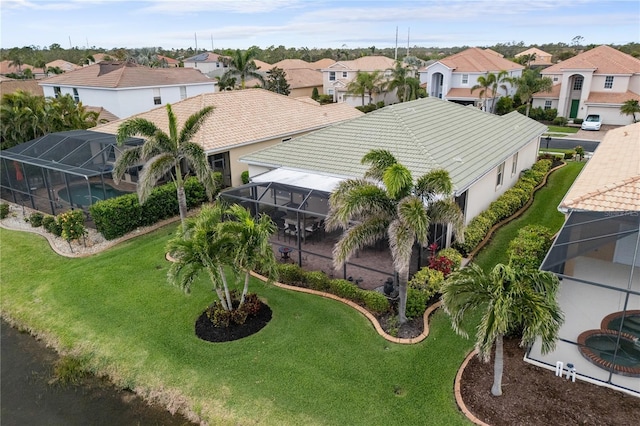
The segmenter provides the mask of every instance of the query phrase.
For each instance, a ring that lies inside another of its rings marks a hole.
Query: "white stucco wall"
[[[200,71],[204,74],[214,71],[219,70],[228,70],[228,67],[225,67],[223,63],[219,62],[185,62],[184,65],[185,68],[192,68],[196,69]]]

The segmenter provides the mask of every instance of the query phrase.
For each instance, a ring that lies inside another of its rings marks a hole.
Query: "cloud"
[[[252,0],[209,0],[187,1],[165,0],[154,0],[147,2],[151,4],[137,10],[138,13],[180,14],[185,14],[199,12],[210,12],[221,11],[242,14],[255,14],[272,12],[287,8],[297,8],[305,6],[303,1],[299,0],[262,0],[258,1]]]

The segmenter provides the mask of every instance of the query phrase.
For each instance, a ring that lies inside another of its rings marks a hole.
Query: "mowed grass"
[[[164,259],[164,246],[175,230],[174,224],[150,234],[133,239],[103,253],[88,258],[70,259],[56,255],[41,236],[0,229],[1,314],[45,337],[62,351],[78,357],[89,370],[99,374],[108,374],[114,382],[172,406],[184,405],[211,424],[324,425],[420,424],[427,425],[460,425],[468,423],[457,409],[453,394],[453,379],[472,342],[455,335],[445,314],[439,311],[433,316],[431,335],[417,346],[392,344],[381,338],[363,316],[339,302],[265,285],[255,279],[250,288],[264,298],[274,313],[271,322],[257,334],[239,341],[215,344],[199,340],[194,334],[194,321],[215,297],[205,277],[193,286],[192,294],[187,295],[166,282],[167,263]]]
[[[542,225],[551,229],[554,233],[560,230],[564,222],[564,215],[557,210],[558,205],[586,163],[580,162],[568,162],[565,166],[551,173],[545,186],[536,192],[532,205],[518,218],[497,230],[492,237],[490,243],[476,255],[474,261],[487,271],[499,263],[507,263],[509,258],[507,253],[509,242],[516,237],[518,230],[528,225]]]
[[[548,126],[549,132],[554,133],[577,133],[580,128],[578,127],[558,126],[556,126],[550,125],[552,126]]]

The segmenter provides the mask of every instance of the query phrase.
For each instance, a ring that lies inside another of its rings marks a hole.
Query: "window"
[[[614,76],[606,76],[605,81],[604,88],[607,89],[611,89],[613,86]]]
[[[161,101],[160,90],[159,88],[155,88],[154,90],[153,88],[154,95],[153,99],[154,103],[154,105],[161,105]]]
[[[57,98],[61,96],[61,88],[57,86],[56,86],[53,88],[54,92],[54,96]]]
[[[345,78],[347,78],[348,74],[348,73],[347,71],[343,71],[342,73],[342,77]]]
[[[550,100],[545,100],[544,109],[544,110],[548,110],[551,109],[552,103],[552,101]]]
[[[554,76],[553,79],[554,82],[557,82],[558,80],[558,76]]]
[[[511,175],[513,176],[517,173],[518,161],[518,153],[515,153],[512,159],[512,168]]]
[[[497,171],[496,188],[500,187],[503,183],[504,171],[505,164],[503,161],[503,163],[499,165]]]
[[[334,71],[330,71],[329,74],[329,81],[335,81],[336,79],[336,73]]]
[[[75,88],[73,88],[73,94],[74,100],[75,102],[79,102],[80,99],[79,98],[78,90]]]
[[[186,98],[187,97],[187,93],[186,86],[180,86],[180,98],[181,100]]]
[[[467,85],[469,81],[469,75],[467,74],[462,74],[462,79],[461,83],[464,85]]]
[[[573,86],[573,90],[582,90],[583,81],[583,77],[579,76],[575,78]]]
[[[332,95],[334,94],[334,90],[332,89],[328,89],[327,92],[328,95]]]

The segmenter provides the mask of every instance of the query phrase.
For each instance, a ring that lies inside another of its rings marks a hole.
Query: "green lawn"
[[[567,162],[567,165],[553,172],[549,177],[547,184],[536,192],[533,203],[523,215],[502,227],[494,234],[489,244],[477,254],[474,261],[486,270],[498,263],[508,263],[507,250],[509,242],[516,236],[519,229],[530,224],[541,224],[557,232],[562,226],[564,222],[564,215],[557,210],[557,208],[565,194],[585,164],[581,162]]]
[[[472,343],[455,335],[445,314],[441,312],[434,314],[431,335],[419,345],[401,345],[389,343],[376,334],[372,326],[363,316],[339,302],[265,285],[254,280],[250,286],[266,300],[273,311],[273,319],[261,332],[240,341],[218,344],[201,341],[194,334],[194,321],[214,298],[206,279],[194,286],[190,296],[167,284],[165,276],[168,266],[164,258],[164,245],[175,229],[173,225],[131,240],[96,256],[79,259],[62,258],[53,253],[43,238],[36,235],[0,229],[2,314],[47,336],[63,351],[72,351],[91,371],[109,374],[116,383],[145,394],[161,390],[164,396],[175,400],[184,399],[191,408],[211,424],[325,425],[332,424],[366,425],[377,424],[467,424],[455,405],[453,386],[455,374]]]
[[[549,130],[549,132],[554,133],[577,133],[580,128],[578,127],[558,126],[556,126],[550,125],[552,126],[548,126]]]

